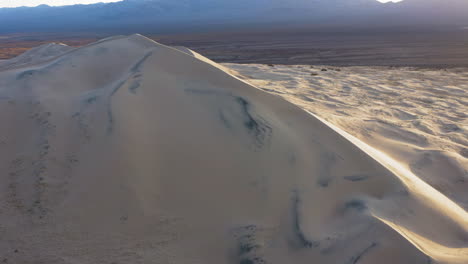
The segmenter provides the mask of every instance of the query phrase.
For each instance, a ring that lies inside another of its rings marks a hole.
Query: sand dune
[[[234,76],[232,71],[186,49],[163,46],[139,35],[109,38],[71,51],[56,51],[56,58],[0,71],[0,120],[6,127],[0,134],[1,177],[0,186],[0,255],[7,263],[231,263],[250,264],[273,263],[340,263],[359,264],[382,263],[468,263],[468,215],[460,202],[430,184],[389,153],[372,147],[324,120],[320,113],[311,114],[277,96],[265,92]],[[409,137],[412,142],[421,143],[419,137]],[[412,113],[397,113],[407,119]],[[278,81],[294,77],[282,76]]]
[[[69,51],[73,50],[75,48],[59,43],[49,43],[33,48],[18,56],[9,60],[0,61],[0,70],[5,70],[10,69],[30,66],[36,64],[45,62],[58,56]]]

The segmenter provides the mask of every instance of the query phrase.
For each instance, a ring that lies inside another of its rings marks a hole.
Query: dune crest
[[[14,68],[26,67],[32,65],[45,62],[74,49],[74,48],[66,45],[62,43],[47,43],[49,44],[44,44],[37,47],[33,48],[18,56],[9,60],[0,61],[0,70],[10,70]]]
[[[139,35],[106,39],[90,45],[61,53],[54,59],[0,71],[0,120],[9,127],[0,133],[2,177],[0,184],[0,253],[10,263],[230,263],[251,264],[274,263],[341,263],[357,264],[383,263],[462,263],[467,260],[468,227],[466,211],[386,156],[320,119],[276,96],[264,92],[228,73],[226,69],[190,50],[167,47]]]

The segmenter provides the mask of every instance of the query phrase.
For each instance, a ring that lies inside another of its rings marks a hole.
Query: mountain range
[[[333,26],[362,26],[366,27],[405,26],[457,26],[464,27],[468,25],[468,0],[405,0],[401,2],[384,4],[374,0],[238,0],[234,1],[226,0],[125,0],[114,3],[52,7],[45,5],[34,7],[6,8],[0,8],[0,33],[26,31],[97,31],[101,30],[153,32],[188,31],[210,29],[221,27],[251,27],[302,25]]]

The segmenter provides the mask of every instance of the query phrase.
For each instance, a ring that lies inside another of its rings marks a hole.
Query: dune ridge
[[[45,62],[51,59],[53,59],[62,54],[74,49],[62,43],[47,43],[31,49],[20,55],[14,58],[4,61],[0,61],[0,70],[6,70],[23,67]]]
[[[81,48],[57,52],[57,58],[22,67],[0,70],[0,120],[10,126],[0,134],[2,170],[0,213],[0,254],[11,263],[182,263],[230,263],[251,264],[274,263],[378,263],[466,263],[467,257],[468,225],[466,211],[446,196],[426,183],[386,154],[373,148],[324,120],[274,95],[264,92],[236,76],[234,72],[184,48],[170,48],[139,35],[109,38]]]

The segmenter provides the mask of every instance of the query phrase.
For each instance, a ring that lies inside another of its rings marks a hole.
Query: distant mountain
[[[0,32],[37,31],[96,31],[103,30],[157,32],[180,30],[198,30],[229,26],[255,27],[269,25],[310,24],[336,26],[342,25],[353,26],[380,26],[437,24],[446,25],[468,25],[468,0],[406,0],[399,3],[383,4],[375,0],[217,0],[125,0],[117,3],[51,7],[44,5],[36,7],[6,8],[0,9]]]
[[[416,23],[430,25],[468,25],[468,0],[405,0],[395,4],[391,11],[400,19],[400,23]]]

